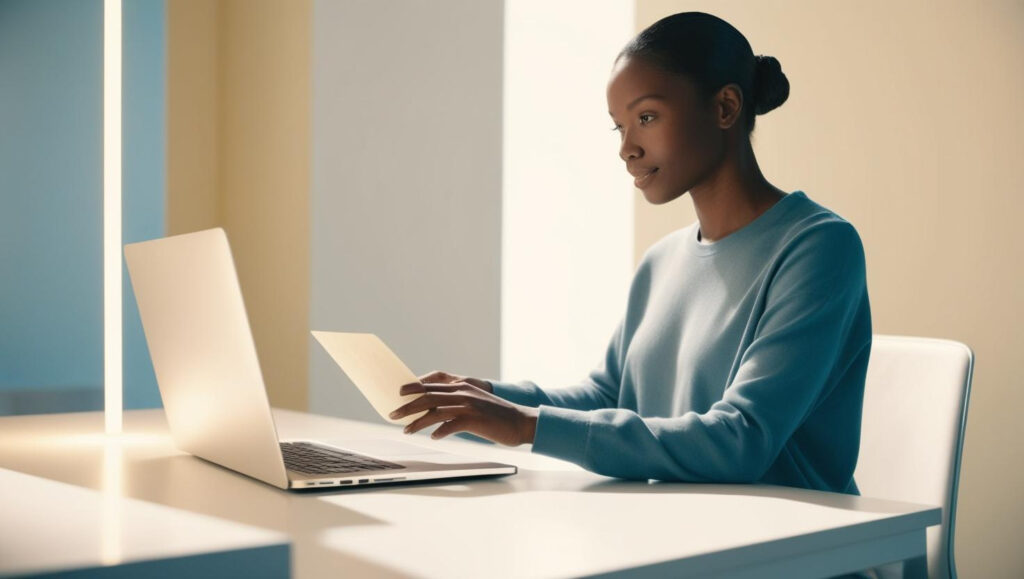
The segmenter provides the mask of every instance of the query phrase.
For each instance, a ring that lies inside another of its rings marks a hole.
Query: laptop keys
[[[291,470],[307,474],[330,474],[399,469],[406,468],[401,465],[366,456],[330,448],[306,442],[280,443],[286,467]]]

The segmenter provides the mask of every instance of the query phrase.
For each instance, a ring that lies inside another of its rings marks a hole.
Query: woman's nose
[[[619,154],[620,158],[624,161],[628,161],[632,159],[640,158],[643,154],[643,150],[631,140],[627,134],[623,136]]]

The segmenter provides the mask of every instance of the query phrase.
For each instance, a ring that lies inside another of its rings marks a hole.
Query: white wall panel
[[[508,380],[531,379],[548,388],[578,383],[599,361],[615,326],[625,310],[628,285],[633,272],[633,185],[618,155],[619,140],[607,111],[605,88],[614,58],[634,32],[633,2],[620,0],[601,2],[572,1],[510,0],[506,2],[505,43],[502,287],[501,377]]]
[[[311,329],[370,332],[380,335],[418,375],[438,368],[478,376],[494,376],[498,371],[500,310],[502,7],[501,1],[449,0],[442,2],[315,1],[313,43]],[[380,420],[316,342],[310,338],[310,411],[367,420]]]

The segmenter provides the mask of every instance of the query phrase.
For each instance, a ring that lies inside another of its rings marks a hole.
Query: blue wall
[[[161,237],[165,234],[166,142],[166,22],[165,0],[125,0],[123,4],[124,33],[123,38],[123,236],[125,243]],[[160,399],[137,308],[127,272],[124,268],[124,404],[126,408],[160,407]]]
[[[102,0],[0,0],[0,412],[81,410],[100,406],[103,377],[102,338]],[[124,3],[124,234],[126,242],[161,236],[164,230],[165,70],[165,13],[163,0],[132,0]],[[130,286],[125,278],[125,406],[130,408],[160,405]],[[28,407],[16,400],[45,400]]]

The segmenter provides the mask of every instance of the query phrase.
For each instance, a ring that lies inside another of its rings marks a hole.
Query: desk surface
[[[610,574],[626,570],[654,575],[757,577],[805,577],[828,576],[925,554],[925,527],[940,523],[940,508],[770,485],[715,485],[619,481],[596,475],[569,463],[513,449],[455,439],[434,441],[422,435],[406,436],[397,428],[274,409],[280,438],[315,438],[326,442],[373,438],[399,440],[520,466],[519,474],[499,479],[295,493],[277,489],[175,450],[161,410],[127,411],[120,463],[120,493],[129,497],[288,534],[292,541],[292,570],[295,577],[317,577],[341,572],[355,576],[391,577],[570,576]],[[93,489],[104,490],[104,446],[102,413],[0,417],[0,467]]]
[[[290,569],[289,538],[283,534],[120,496],[116,492],[96,491],[0,468],[0,577],[55,574],[90,571],[90,576],[175,576],[186,568],[190,577],[221,577],[242,572],[249,577],[279,577]],[[108,476],[103,485],[112,491],[119,482]],[[108,448],[108,456],[118,451],[114,448]]]

